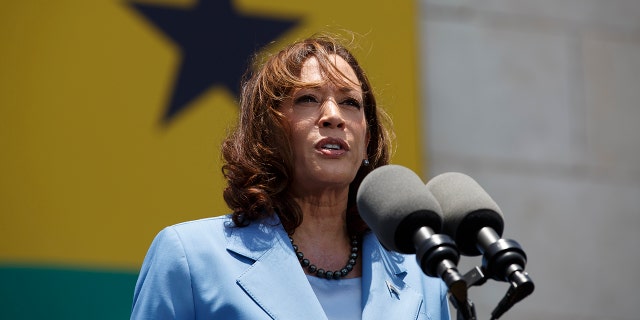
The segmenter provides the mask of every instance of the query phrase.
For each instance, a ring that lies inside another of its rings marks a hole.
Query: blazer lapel
[[[421,306],[423,302],[422,294],[407,286],[403,279],[407,273],[401,262],[407,257],[399,254],[387,252],[377,241],[373,233],[368,233],[363,240],[363,282],[362,294],[363,310],[362,319],[418,319]]]
[[[279,223],[279,219],[272,219],[259,223],[255,223],[243,228],[229,228],[227,249],[255,261],[236,280],[239,286],[273,319],[326,319],[324,312],[296,258],[287,234]]]

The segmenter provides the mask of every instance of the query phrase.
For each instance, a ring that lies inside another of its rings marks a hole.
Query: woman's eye
[[[355,107],[359,109],[361,107],[361,103],[357,100],[353,98],[347,98],[341,103],[343,104]]]
[[[297,104],[302,103],[317,103],[317,99],[314,96],[310,95],[304,95],[299,97],[295,100],[296,105]]]

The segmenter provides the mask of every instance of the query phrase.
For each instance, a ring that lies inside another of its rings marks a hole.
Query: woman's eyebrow
[[[361,95],[362,93],[363,92],[359,89],[361,88],[346,86],[339,87],[339,89],[340,92],[349,94],[353,93]]]

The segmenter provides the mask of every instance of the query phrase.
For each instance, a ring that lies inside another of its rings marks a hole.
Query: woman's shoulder
[[[170,235],[178,238],[180,242],[187,243],[193,242],[214,241],[220,243],[247,238],[252,239],[261,238],[263,242],[268,238],[272,237],[276,234],[283,233],[282,227],[277,217],[271,217],[252,222],[244,226],[236,226],[233,221],[230,214],[205,218],[178,223],[165,228],[160,232],[159,236],[165,236]]]
[[[180,230],[188,230],[205,228],[217,226],[228,224],[232,223],[231,217],[228,213],[227,215],[223,215],[212,217],[203,218],[194,220],[186,221],[174,224],[167,228],[172,228]]]
[[[214,265],[218,263],[224,263],[229,256],[230,251],[241,255],[255,258],[273,246],[277,241],[289,243],[288,238],[281,225],[271,223],[263,221],[251,223],[245,226],[235,226],[230,215],[221,216],[182,222],[164,228],[156,237],[149,252],[153,255],[157,253],[169,260],[185,256],[191,265]]]
[[[215,241],[219,242],[224,235],[224,230],[226,226],[233,223],[228,215],[223,215],[221,216],[211,217],[177,223],[166,227],[160,231],[156,237],[158,239],[172,239],[181,243],[184,245],[194,242]]]

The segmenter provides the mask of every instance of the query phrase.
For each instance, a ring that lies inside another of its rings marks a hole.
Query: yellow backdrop
[[[234,93],[224,86],[213,85],[197,96],[170,122],[163,124],[161,120],[174,90],[184,53],[180,45],[126,1],[96,0],[31,0],[5,3],[0,18],[0,240],[0,280],[15,279],[16,275],[44,282],[63,273],[67,276],[89,272],[87,279],[104,274],[124,274],[123,288],[109,291],[127,301],[120,312],[128,311],[135,276],[152,238],[164,226],[187,220],[228,213],[221,196],[223,185],[220,172],[219,143],[238,113]],[[421,144],[418,140],[417,50],[415,5],[412,1],[330,0],[323,2],[243,0],[231,2],[238,15],[298,21],[295,25],[275,38],[268,49],[277,49],[283,44],[321,31],[338,32],[344,29],[360,34],[356,55],[367,70],[382,105],[393,117],[397,138],[397,151],[393,161],[419,171],[421,166]],[[37,300],[38,295],[55,295],[56,285],[32,284],[39,293],[27,292],[17,280],[15,286],[0,286],[0,298],[5,302],[23,298]],[[194,8],[196,1],[147,0],[134,2],[152,6],[170,6],[187,10]],[[49,310],[49,318],[73,314],[62,306],[58,312]],[[11,317],[10,311],[0,311],[0,318]],[[101,285],[110,285],[114,281],[102,281]]]

